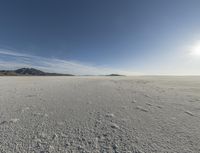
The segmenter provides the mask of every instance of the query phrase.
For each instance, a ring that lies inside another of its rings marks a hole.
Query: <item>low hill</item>
[[[109,75],[106,76],[124,76],[126,75],[114,74],[111,74]]]

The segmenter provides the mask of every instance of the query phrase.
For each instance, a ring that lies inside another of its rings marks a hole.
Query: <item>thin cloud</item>
[[[92,66],[92,65],[83,64],[78,62],[63,60],[55,58],[47,58],[25,54],[18,53],[10,50],[6,50],[0,49],[0,55],[1,55],[5,56],[3,57],[0,56],[0,69],[14,69],[24,67],[32,67],[37,68],[44,71],[49,72],[64,73],[68,73],[78,75],[97,75],[115,73],[123,74],[127,75],[140,74],[138,73],[134,73],[127,71],[117,70],[109,68]]]

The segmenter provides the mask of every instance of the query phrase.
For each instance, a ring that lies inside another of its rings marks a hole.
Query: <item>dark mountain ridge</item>
[[[19,68],[21,69],[13,70],[0,70],[0,76],[73,76],[72,74],[68,74],[52,73],[44,72],[40,70],[32,68]]]

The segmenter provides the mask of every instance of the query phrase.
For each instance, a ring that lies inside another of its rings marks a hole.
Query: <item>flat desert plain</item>
[[[0,153],[53,153],[57,152],[66,153],[200,153],[200,77],[163,77],[159,76],[125,77],[105,77],[100,77],[0,77]]]

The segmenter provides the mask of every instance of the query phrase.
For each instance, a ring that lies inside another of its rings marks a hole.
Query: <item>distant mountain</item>
[[[111,74],[109,75],[106,76],[124,76],[126,75],[114,74]]]
[[[20,68],[22,69],[12,70],[0,70],[0,76],[74,76],[71,74],[67,74],[51,73],[45,72],[32,68]]]
[[[16,73],[20,75],[45,75],[46,73],[42,71],[32,68],[20,68],[22,69],[18,69],[14,71]]]

